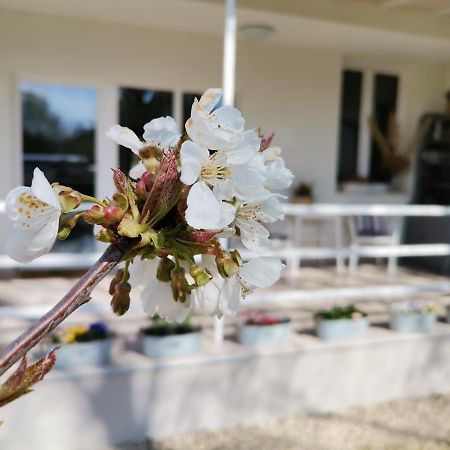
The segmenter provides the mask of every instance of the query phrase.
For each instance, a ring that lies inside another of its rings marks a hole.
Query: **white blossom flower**
[[[258,257],[243,263],[232,277],[222,278],[218,271],[213,256],[205,255],[202,259],[205,266],[213,276],[212,280],[204,286],[197,288],[192,294],[194,306],[209,315],[216,315],[220,318],[224,315],[235,315],[238,311],[242,299],[256,288],[263,288],[271,286],[279,279],[283,265],[279,259],[271,257]]]
[[[106,135],[117,143],[130,149],[137,155],[142,148],[149,146],[157,147],[163,150],[166,150],[176,145],[180,137],[177,125],[175,121],[171,116],[156,118],[144,125],[144,143],[131,129],[117,125],[112,126],[107,130]]]
[[[271,244],[269,238],[270,232],[260,223],[272,223],[284,217],[284,214],[281,205],[277,197],[281,197],[277,194],[270,194],[261,197],[235,204],[236,209],[235,218],[230,228],[238,229],[242,243],[247,248],[256,252],[262,252],[270,248]]]
[[[294,176],[290,170],[286,168],[284,160],[280,155],[282,151],[280,147],[270,147],[262,152],[266,167],[266,178],[264,186],[271,190],[275,190],[286,189],[291,186]]]
[[[190,296],[188,295],[184,303],[177,302],[174,300],[170,282],[163,282],[156,278],[157,269],[161,258],[156,257],[153,259],[145,259],[135,258],[129,268],[130,274],[130,283],[133,289],[141,289],[140,295],[144,311],[150,316],[157,314],[161,317],[170,322],[176,322],[180,323],[184,321],[190,312]]]
[[[12,222],[12,228],[6,242],[7,253],[13,259],[22,263],[28,262],[48,252],[52,247],[58,234],[59,220],[61,213],[61,209],[57,194],[53,189],[43,173],[39,168],[35,168],[31,187],[20,186],[12,190],[7,196],[5,204],[5,210],[7,215]]]
[[[146,142],[151,145],[166,150],[175,146],[178,142],[181,136],[178,130],[178,126],[175,120],[171,116],[163,117],[155,119],[144,125],[144,134],[143,136]]]
[[[244,134],[244,120],[239,110],[231,106],[222,106],[213,111],[219,102],[222,95],[222,89],[208,89],[199,100],[195,99],[191,109],[191,116],[186,123],[186,130],[190,138],[195,142],[200,143],[210,150],[230,150],[234,148],[243,140]]]
[[[232,207],[222,200],[230,200],[236,196],[243,198],[253,195],[261,195],[269,192],[262,186],[266,178],[263,156],[258,153],[259,143],[259,138],[254,139],[255,132],[247,134],[248,140],[241,145],[242,153],[237,149],[230,152],[220,150],[210,153],[207,148],[198,143],[190,141],[183,142],[180,153],[181,167],[181,181],[187,185],[192,185],[188,195],[186,217],[188,224],[197,229],[220,229],[230,224],[234,217],[234,211]],[[251,159],[247,160],[250,153]]]

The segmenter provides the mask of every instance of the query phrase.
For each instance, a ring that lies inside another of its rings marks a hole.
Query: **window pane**
[[[24,164],[24,184],[29,186],[32,180],[34,167],[39,167],[45,174],[50,183],[57,181],[61,184],[69,186],[87,195],[94,195],[95,134],[97,101],[95,89],[39,83],[22,83],[20,86],[22,110],[22,133]],[[65,242],[57,241],[52,251],[75,252],[92,251],[95,242],[91,226],[79,221],[79,225],[73,230]]]
[[[96,93],[95,89],[55,85],[31,83],[20,84],[22,107],[24,170],[24,179],[25,185],[30,185],[34,169],[37,165],[45,174],[50,182],[57,181],[61,184],[68,185],[88,195],[94,195],[94,154],[96,110]]]
[[[383,135],[387,136],[389,118],[390,114],[395,114],[396,110],[398,85],[398,77],[390,75],[376,74],[374,78],[373,116]],[[392,179],[392,174],[389,168],[384,166],[381,154],[374,140],[372,138],[371,149],[370,180],[374,182],[390,182]]]
[[[120,88],[119,121],[120,125],[131,128],[141,139],[144,131],[142,126],[153,119],[163,116],[172,116],[173,95],[171,92],[148,90],[149,89]],[[129,170],[137,161],[137,157],[127,148],[120,146],[119,160],[121,169],[127,174]]]
[[[358,142],[360,122],[359,122],[361,99],[362,77],[362,72],[347,70],[343,73],[341,89],[341,102],[340,125],[339,148],[338,179],[340,181],[354,179],[357,175]]]
[[[202,94],[196,93],[184,93],[183,96],[183,127],[187,120],[190,118],[191,114],[191,107],[193,103],[195,98],[200,99],[200,98]]]

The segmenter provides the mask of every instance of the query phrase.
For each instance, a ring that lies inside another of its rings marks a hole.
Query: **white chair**
[[[351,244],[351,252],[349,262],[349,268],[350,272],[355,272],[359,261],[359,248],[366,246],[390,246],[400,245],[402,219],[394,217],[389,219],[381,216],[355,216],[349,218],[349,224]],[[396,274],[398,267],[398,260],[397,256],[388,256],[388,274]]]

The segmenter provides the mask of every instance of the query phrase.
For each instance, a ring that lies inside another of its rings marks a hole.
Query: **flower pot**
[[[56,368],[67,368],[83,366],[100,365],[106,364],[110,358],[110,351],[112,343],[112,338],[105,339],[86,342],[76,342],[62,345],[56,354]]]
[[[200,352],[201,342],[201,332],[199,331],[187,333],[161,336],[141,334],[141,343],[142,353],[150,357],[156,358],[182,356],[196,354]]]
[[[238,332],[238,342],[248,347],[277,346],[283,345],[287,343],[292,333],[292,325],[291,321],[269,325],[254,325],[240,324]]]
[[[433,328],[436,322],[437,318],[436,314],[432,313],[421,313],[406,311],[397,311],[392,314],[391,319],[391,329],[400,332],[405,333],[430,332]]]
[[[313,203],[313,197],[304,195],[306,196],[295,195],[297,196],[293,196],[292,201],[297,204],[309,204]]]
[[[354,319],[342,319],[330,320],[318,319],[316,330],[318,336],[322,339],[327,341],[344,340],[351,340],[359,337],[367,330],[369,322],[366,316]]]
[[[450,305],[447,305],[446,308],[446,319],[449,324],[450,322]]]

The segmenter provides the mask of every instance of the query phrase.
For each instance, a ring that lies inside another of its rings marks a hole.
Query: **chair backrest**
[[[379,216],[356,216],[351,218],[350,223],[351,230],[354,235],[363,237],[389,236],[393,234],[393,227],[391,223],[383,217]]]

